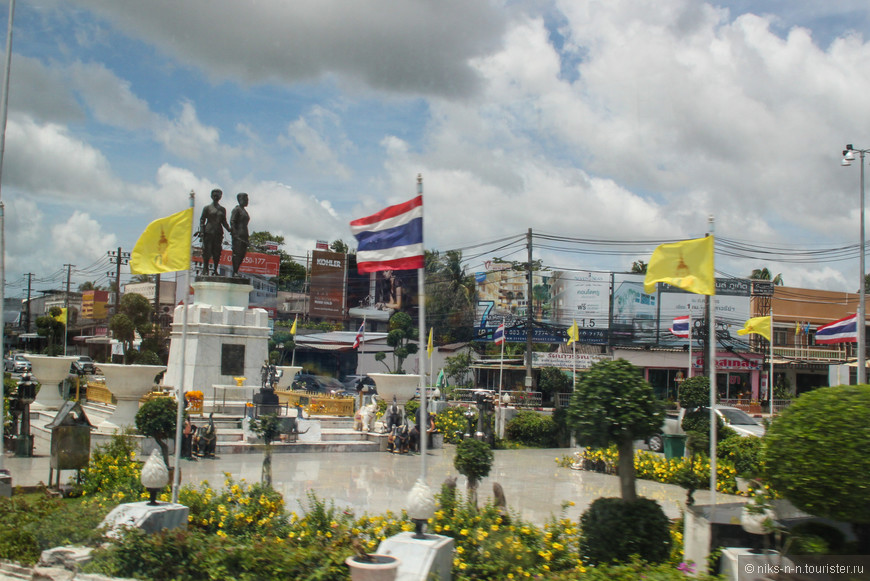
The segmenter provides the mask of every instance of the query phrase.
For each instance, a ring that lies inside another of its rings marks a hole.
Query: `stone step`
[[[322,441],[320,442],[305,442],[289,443],[281,442],[273,444],[273,454],[285,453],[335,452],[376,452],[381,451],[381,444],[376,441]],[[216,453],[219,457],[222,454],[263,454],[262,445],[237,442],[224,444],[218,443]]]

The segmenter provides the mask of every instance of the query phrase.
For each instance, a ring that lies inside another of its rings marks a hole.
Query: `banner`
[[[277,277],[279,273],[280,261],[280,256],[276,255],[252,252],[248,252],[245,257],[240,267],[239,272],[243,273],[260,275],[268,277]],[[232,268],[232,250],[223,249],[221,254],[219,265]],[[192,260],[195,263],[201,268],[203,262],[201,254],[201,249],[197,248]]]
[[[312,260],[310,274],[310,315],[315,317],[342,318],[345,314],[345,282],[347,267],[347,254],[315,250],[312,254]]]

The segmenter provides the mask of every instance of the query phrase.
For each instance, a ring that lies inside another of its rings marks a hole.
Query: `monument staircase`
[[[273,442],[273,453],[350,452],[374,452],[386,450],[386,435],[354,431],[354,419],[350,417],[316,415],[306,418],[320,423],[320,436],[315,441],[304,434],[287,436],[284,441]],[[215,413],[213,417],[217,435],[216,455],[249,453],[262,454],[262,449],[257,442],[252,443],[247,441],[243,427],[243,415],[230,413]],[[44,427],[55,418],[56,410],[31,409],[31,428],[37,453],[50,450],[51,430]],[[85,401],[82,406],[91,424],[97,426],[112,414],[114,406],[110,404]],[[192,424],[197,427],[208,424],[208,407],[203,414],[190,414]],[[111,436],[95,429],[91,435],[92,446],[108,441]],[[150,443],[146,445],[142,452],[150,452]]]

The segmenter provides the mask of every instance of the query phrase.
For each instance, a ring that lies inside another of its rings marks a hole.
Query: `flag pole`
[[[418,427],[419,437],[419,447],[421,458],[421,479],[425,484],[427,473],[426,455],[427,457],[428,419],[427,398],[425,380],[425,363],[422,346],[426,345],[425,337],[425,260],[423,267],[418,269],[418,305],[419,310],[418,339],[421,347],[418,351],[418,358],[420,397],[420,419]],[[423,181],[422,174],[417,175],[417,192],[421,197],[423,193]]]
[[[291,366],[295,366],[295,362],[296,340],[298,332],[297,326],[298,320],[298,312],[294,319],[293,332],[294,330],[293,337],[293,344],[294,344],[292,353],[291,362]],[[292,380],[294,378],[289,378]]]
[[[773,370],[774,372],[773,351],[774,328],[773,319],[773,310],[771,306],[770,311],[770,327],[769,350],[769,391],[768,395],[769,405],[769,413],[773,415],[773,395],[774,381]]]
[[[708,357],[708,364],[710,391],[709,406],[710,410],[710,494],[711,502],[710,523],[714,522],[713,517],[716,501],[717,465],[716,460],[717,444],[716,415],[715,407],[717,398],[716,375],[716,355],[717,343],[715,319],[715,293],[709,298]],[[708,218],[710,235],[714,236],[714,219],[712,215]],[[715,241],[714,243],[714,258],[715,256]]]
[[[693,326],[692,322],[691,301],[688,305],[688,311],[689,315],[688,324],[688,351],[689,355],[688,368],[687,378],[691,378],[693,375],[693,353],[692,336]]]
[[[191,266],[189,261],[185,282],[183,306],[182,341],[181,358],[180,362],[181,372],[178,386],[176,386],[177,408],[177,416],[175,440],[175,469],[173,473],[172,496],[172,503],[177,503],[179,496],[181,469],[180,463],[183,432],[183,417],[185,405],[185,398],[184,391],[186,364],[186,346],[188,322],[188,311],[190,290]],[[189,195],[189,203],[192,212],[195,206],[195,194],[192,189]],[[192,256],[192,238],[190,242]]]
[[[503,331],[503,339],[500,345],[500,356],[499,379],[498,399],[499,417],[498,427],[497,431],[500,438],[504,438],[504,433],[503,429],[504,425],[504,410],[502,410],[502,393],[503,377],[504,355],[504,351],[506,340],[506,326]],[[503,317],[502,324],[504,327],[505,323],[505,317]]]

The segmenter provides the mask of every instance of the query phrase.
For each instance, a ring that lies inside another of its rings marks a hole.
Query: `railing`
[[[254,389],[259,389],[252,386],[214,385],[212,397],[212,411],[217,412],[225,412],[228,400],[232,403],[251,401]]]
[[[719,401],[719,405],[726,406],[735,407],[744,411],[750,414],[760,414],[769,412],[767,401],[762,402],[746,399],[723,399]],[[773,407],[773,414],[779,413],[791,404],[792,399],[774,399],[772,403]]]
[[[278,397],[280,403],[292,406],[301,405],[309,407],[309,413],[313,415],[324,415],[353,417],[355,410],[355,398],[351,397],[338,397],[319,395],[311,395],[301,391],[277,391],[276,389],[275,393]]]
[[[92,380],[87,382],[86,393],[86,397],[89,402],[101,403],[111,405],[116,405],[111,391],[107,389],[105,383],[93,381]]]
[[[501,392],[503,403],[516,407],[541,407],[542,403],[542,392],[516,391],[512,391],[504,390]],[[485,391],[490,393],[497,398],[498,392],[494,390],[488,390],[461,388],[453,390],[452,395],[453,401],[468,403],[475,403],[475,392]]]
[[[560,393],[556,394],[556,400],[559,407],[566,407],[569,405],[572,394],[573,396],[573,391],[568,393]]]
[[[829,348],[829,349],[814,347],[781,347],[773,346],[773,353],[774,357],[780,357],[792,359],[809,360],[813,360],[822,362],[839,361],[843,361],[848,358],[848,354],[845,348]]]

